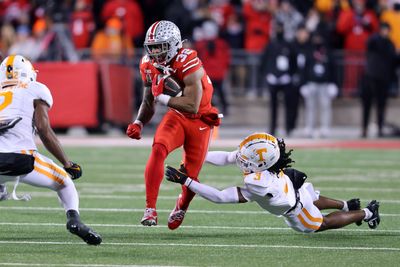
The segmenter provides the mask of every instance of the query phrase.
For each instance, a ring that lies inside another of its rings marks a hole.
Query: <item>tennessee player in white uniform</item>
[[[72,179],[80,178],[82,173],[80,165],[70,161],[64,152],[55,134],[51,128],[48,117],[48,111],[53,104],[52,96],[48,88],[43,84],[36,81],[36,72],[30,62],[25,58],[19,55],[10,55],[0,64],[0,81],[1,85],[0,94],[0,184],[11,181],[24,183],[40,187],[44,187],[56,191],[67,215],[67,229],[84,240],[87,244],[98,245],[102,240],[98,234],[81,222],[79,214],[79,197]],[[38,152],[34,140],[34,133],[36,129],[44,145],[49,152],[62,163],[64,168],[60,167],[51,160]]]
[[[263,209],[277,216],[283,216],[288,226],[297,231],[307,233],[315,232],[330,229],[340,228],[352,223],[360,223],[363,219],[371,229],[375,229],[380,222],[379,211],[379,202],[373,200],[361,211],[359,199],[354,199],[347,201],[342,201],[320,196],[319,191],[315,191],[311,183],[303,183],[307,177],[304,173],[288,167],[293,162],[290,156],[292,151],[286,152],[284,141],[266,133],[254,133],[243,140],[236,151],[231,152],[217,151],[208,153],[206,161],[215,165],[225,165],[236,162],[244,174],[244,187],[230,187],[223,190],[219,190],[210,186],[196,182],[190,178],[181,169],[180,171],[168,166],[166,172],[166,179],[173,182],[184,184],[191,190],[208,200],[217,203],[242,203],[254,201]],[[322,216],[321,209],[336,209],[340,210]]]

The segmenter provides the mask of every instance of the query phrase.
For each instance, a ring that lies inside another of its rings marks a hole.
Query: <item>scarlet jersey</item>
[[[171,61],[167,67],[170,68],[169,72],[171,76],[178,80],[183,87],[184,85],[183,79],[188,75],[191,74],[200,69],[203,65],[201,61],[197,56],[197,52],[194,50],[185,48],[181,48],[178,53]],[[198,113],[201,114],[209,112],[212,108],[211,101],[213,93],[213,87],[211,81],[205,71],[201,81],[203,91]],[[146,55],[142,58],[140,65],[140,71],[142,78],[143,84],[151,84],[152,80],[156,75],[161,73],[163,71],[154,66],[155,62]]]

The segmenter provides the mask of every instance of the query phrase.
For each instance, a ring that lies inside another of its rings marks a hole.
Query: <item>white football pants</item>
[[[79,198],[74,183],[64,169],[60,167],[50,159],[42,155],[36,151],[24,151],[22,152],[31,154],[35,157],[34,170],[28,174],[19,176],[10,176],[0,175],[0,184],[7,182],[20,180],[18,181],[20,182],[34,186],[48,188],[57,192],[60,201],[66,211],[70,210],[74,210],[78,211],[79,207]]]

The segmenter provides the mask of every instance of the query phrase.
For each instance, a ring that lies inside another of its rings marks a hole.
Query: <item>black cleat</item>
[[[347,204],[349,211],[354,210],[359,210],[361,209],[360,200],[361,199],[355,198],[357,199],[352,199],[347,201]],[[361,226],[362,225],[362,221],[357,221],[356,224],[357,226]]]
[[[375,201],[377,200],[373,200],[367,205],[367,209],[369,209],[372,213],[374,215],[370,216],[372,217],[363,221],[367,222],[370,229],[376,229],[377,227],[380,223],[379,206],[379,202]]]
[[[78,220],[69,220],[66,225],[66,228],[73,234],[78,236],[89,245],[99,245],[102,241],[102,237],[84,224]]]

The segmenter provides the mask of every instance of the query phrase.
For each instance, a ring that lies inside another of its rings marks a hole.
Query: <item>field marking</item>
[[[318,246],[307,246],[285,245],[264,245],[242,244],[204,244],[198,243],[194,244],[186,243],[135,243],[113,242],[108,243],[104,241],[101,246],[153,246],[158,247],[162,246],[189,247],[199,247],[222,248],[259,248],[263,249],[267,248],[286,249],[303,249],[336,250],[347,250],[345,251],[353,250],[382,251],[400,251],[400,248],[384,247],[340,247]],[[87,244],[80,242],[60,242],[28,241],[0,241],[0,244],[30,244],[53,245],[80,245],[87,246]]]
[[[288,227],[252,227],[230,226],[209,226],[205,225],[201,226],[191,225],[183,225],[179,228],[186,229],[203,229],[226,230],[245,230],[268,231],[294,231]],[[14,226],[52,226],[63,227],[66,225],[63,223],[35,223],[13,222],[0,222],[0,224],[5,226],[9,225]],[[329,231],[348,232],[357,232],[380,233],[400,233],[400,230],[395,229],[385,230],[375,229],[377,230],[363,229],[333,229]],[[90,224],[91,227],[100,227],[133,228],[143,228],[141,229],[149,228],[139,224]],[[151,228],[167,228],[167,225],[160,225]]]
[[[222,210],[202,210],[190,209],[188,213],[207,214],[247,214],[245,215],[257,214],[272,215],[265,211],[244,211],[236,210],[232,211]],[[80,208],[81,211],[92,212],[124,212],[122,213],[129,212],[143,212],[144,210],[142,207],[141,209],[135,208],[131,209],[117,208]],[[40,211],[62,211],[62,208],[50,207],[35,207],[13,206],[8,206],[4,207],[1,205],[0,210],[24,210],[29,211],[27,210]],[[380,216],[389,217],[399,217],[400,214],[385,214],[380,213]],[[166,210],[167,209],[157,209],[157,213],[170,213],[171,211],[170,209]]]
[[[118,192],[145,192],[145,185],[141,183],[142,184],[123,184],[101,183],[79,183],[79,182],[75,184],[79,191],[103,193]],[[357,187],[336,187],[322,186],[318,186],[313,183],[315,189],[320,191],[323,193],[324,191],[355,192],[366,192],[389,193],[395,193],[400,192],[400,188],[375,187],[375,188],[367,187],[369,188]],[[206,183],[217,188],[222,188],[236,184],[234,180],[230,184],[226,183],[210,182]],[[168,191],[175,190],[179,187],[175,184],[171,183],[164,183],[162,187],[161,191]],[[237,186],[241,186],[240,184]]]
[[[138,196],[132,195],[123,195],[103,194],[83,194],[79,196],[82,199],[104,199],[127,200],[145,200],[145,196],[143,195]],[[29,192],[29,193],[32,197],[39,198],[52,198],[57,197],[56,193],[52,191],[31,191],[33,192]],[[379,199],[380,204],[381,203],[390,204],[400,204],[400,200],[393,200],[389,199],[387,200],[383,199]],[[159,194],[158,199],[167,200],[176,200],[177,196],[160,196]],[[207,201],[207,200],[201,197],[197,197],[195,201]],[[370,200],[365,199],[361,199],[361,201],[366,202]]]
[[[313,185],[316,190],[342,191],[354,191],[377,192],[400,192],[400,188],[377,188],[343,187],[333,187],[317,186]],[[146,186],[143,184],[124,184],[102,183],[79,183],[79,182],[75,185],[78,187],[99,187],[108,188],[109,190],[113,190],[121,188],[128,189],[133,189],[138,187],[143,188]],[[210,182],[209,185],[216,186],[220,186],[222,187],[227,186],[231,186],[226,183],[218,183]],[[169,184],[163,184],[163,188],[172,188],[176,189],[177,187],[175,184],[171,183]]]
[[[0,266],[49,266],[49,267],[53,266],[57,266],[78,267],[82,267],[80,266],[89,267],[154,267],[179,267],[183,267],[185,266],[167,265],[122,265],[110,264],[112,265],[104,264],[60,264],[32,263],[10,263],[12,262],[6,263],[1,263],[0,261]]]

